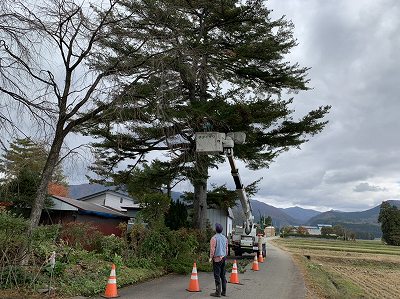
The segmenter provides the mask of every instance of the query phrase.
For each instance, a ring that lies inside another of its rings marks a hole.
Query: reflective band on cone
[[[263,255],[261,251],[259,252],[258,261],[259,263],[263,263],[264,261]]]

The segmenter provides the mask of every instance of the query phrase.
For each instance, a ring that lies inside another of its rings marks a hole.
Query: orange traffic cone
[[[252,267],[252,270],[257,271],[259,271],[259,267],[258,263],[257,256],[255,256],[254,259]]]
[[[110,275],[106,286],[105,293],[102,297],[107,298],[115,298],[119,297],[118,293],[117,292],[116,273],[115,265],[113,263]]]
[[[187,290],[187,291],[192,292],[200,292],[199,284],[198,279],[196,263],[195,261],[194,263],[191,275],[189,286]]]
[[[235,259],[233,265],[231,274],[230,279],[230,281],[228,282],[235,284],[239,284],[239,280],[238,273],[237,263]]]
[[[264,261],[263,255],[261,251],[259,252],[258,261],[259,263],[263,263]]]

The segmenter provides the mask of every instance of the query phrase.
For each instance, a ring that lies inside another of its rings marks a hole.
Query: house
[[[317,226],[303,226],[307,231],[310,235],[321,235],[321,229]]]
[[[224,209],[208,208],[207,211],[207,218],[209,221],[212,228],[214,229],[216,223],[220,223],[223,227],[223,235],[224,233],[227,237],[228,236],[232,233],[233,219],[234,218],[232,208]]]
[[[294,226],[294,227],[297,231],[299,227],[306,230],[310,235],[321,235],[321,231],[322,227],[332,227],[332,225],[328,224],[317,224],[317,226]]]
[[[125,193],[117,191],[107,189],[102,191],[85,196],[77,199],[84,202],[92,203],[111,208],[117,211],[124,212],[128,210],[135,212],[140,209],[139,205],[135,203],[134,199]]]
[[[52,207],[46,209],[42,214],[41,224],[53,224],[58,223],[63,224],[73,222],[77,222],[90,223],[94,226],[101,232],[106,235],[114,234],[119,236],[121,233],[119,226],[120,222],[127,223],[130,217],[125,214],[107,207],[91,202],[82,201],[70,198],[52,195],[50,199],[53,203]]]
[[[142,209],[139,204],[135,204],[134,206],[122,206],[121,208],[126,210],[125,214],[131,218],[136,218],[138,212]]]
[[[271,226],[266,227],[264,229],[264,233],[265,237],[271,237],[275,236],[275,227]]]

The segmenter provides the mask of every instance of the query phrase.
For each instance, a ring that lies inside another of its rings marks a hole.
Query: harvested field
[[[400,247],[388,246],[376,241],[358,241],[354,242],[348,241],[285,239],[273,240],[274,244],[290,252],[303,269],[308,287],[313,297],[317,296],[323,298],[400,298],[400,285],[398,282],[400,278]],[[327,286],[321,286],[321,281],[315,281],[315,273],[316,269],[320,271],[318,274],[324,273],[327,277],[326,281],[337,289],[326,293],[324,290],[330,288]],[[362,290],[362,292],[356,290]]]

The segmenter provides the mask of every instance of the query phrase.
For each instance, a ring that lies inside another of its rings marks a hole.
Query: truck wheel
[[[235,252],[234,250],[235,256],[242,256],[243,252],[240,250],[236,250]]]

